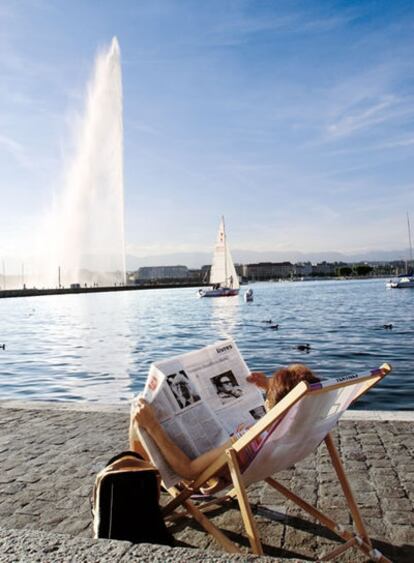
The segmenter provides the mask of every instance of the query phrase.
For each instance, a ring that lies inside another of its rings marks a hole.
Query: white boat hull
[[[414,277],[409,276],[411,277],[402,277],[401,279],[387,282],[386,286],[389,288],[400,288],[398,289],[407,288],[414,288]]]
[[[216,289],[210,288],[204,289],[198,289],[198,295],[200,298],[207,297],[222,297],[237,296],[239,293],[239,289],[229,288],[220,288]]]

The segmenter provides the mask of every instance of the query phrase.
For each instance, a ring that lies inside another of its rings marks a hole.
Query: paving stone
[[[0,488],[0,494],[1,496],[6,495],[15,495],[19,493],[25,488],[26,484],[24,483],[11,482],[11,483],[1,485]]]
[[[222,553],[215,542],[187,518],[173,526],[174,536],[179,544],[204,550],[189,549],[174,551],[169,548],[133,546],[125,542],[97,542],[89,538],[92,533],[89,500],[95,476],[112,455],[127,448],[128,408],[123,412],[102,412],[61,409],[55,405],[49,408],[9,408],[6,403],[0,403],[0,523],[1,563],[8,561],[130,561],[134,557],[143,561],[232,561],[231,556]],[[343,420],[333,434],[369,533],[373,536],[377,546],[394,561],[414,561],[413,530],[414,483],[413,460],[413,422],[382,422]],[[322,546],[331,549],[338,544],[330,531],[309,519],[301,510],[266,484],[256,484],[249,490],[266,554],[282,561],[284,557],[295,560],[314,558]],[[296,466],[276,475],[278,481],[320,507],[351,530],[351,520],[342,491],[326,449],[323,445],[318,451]],[[243,555],[233,560],[258,560],[247,555],[248,543],[238,511],[233,508],[226,512],[220,509],[212,513],[212,521],[242,546]],[[341,561],[363,563],[366,559],[354,550],[341,557]]]
[[[346,500],[343,496],[331,496],[333,497],[329,497],[321,498],[323,497],[318,497],[318,506],[323,510],[327,510],[335,508],[346,508],[347,505]]]
[[[412,511],[412,504],[408,498],[380,498],[381,505],[385,511],[390,510],[392,511],[397,510],[409,512]]]
[[[411,524],[409,525],[414,525],[414,513],[410,511],[409,512],[405,511],[389,510],[385,513],[384,519],[385,518],[389,525],[395,525],[399,524],[404,525]]]
[[[366,527],[370,532],[373,538],[379,538],[383,537],[386,533],[387,528],[386,524],[387,524],[382,515],[377,516],[364,515],[364,523]]]
[[[382,498],[386,497],[389,498],[403,498],[407,496],[405,490],[401,487],[397,486],[389,487],[383,484],[380,484],[382,485],[376,487],[376,491],[378,495]]]
[[[14,513],[16,509],[16,507],[15,502],[9,501],[10,502],[4,501],[3,500],[0,504],[0,520],[2,520],[9,519]]]
[[[414,550],[413,546],[414,542],[414,530],[413,526],[402,525],[398,526],[398,524],[395,528],[395,542],[398,544],[403,544],[408,543],[411,548],[411,555],[414,556]],[[414,560],[412,557],[411,562]]]
[[[13,483],[15,481],[15,477],[6,472],[1,474],[0,475],[0,490],[2,485]]]

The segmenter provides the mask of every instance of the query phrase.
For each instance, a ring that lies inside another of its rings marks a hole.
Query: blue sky
[[[166,0],[80,1],[4,0],[0,5],[0,257],[19,252],[37,229],[39,218],[62,187],[62,168],[71,150],[71,124],[83,110],[84,95],[96,54],[117,35],[121,47],[123,76],[126,231],[127,252],[138,256],[211,250],[221,214],[225,215],[232,248],[263,251],[339,251],[349,253],[378,249],[398,249],[407,247],[406,211],[414,218],[414,4],[410,1],[286,1]]]

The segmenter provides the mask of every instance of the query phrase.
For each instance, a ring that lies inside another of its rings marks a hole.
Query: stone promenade
[[[112,455],[127,448],[128,407],[114,407],[7,402],[0,402],[0,561],[86,561],[254,561],[308,561],[338,544],[330,532],[319,524],[307,522],[305,514],[265,485],[251,486],[249,494],[257,519],[266,557],[230,556],[219,551],[216,544],[197,526],[188,522],[180,522],[172,529],[179,548],[169,548],[92,539],[91,516],[89,499],[95,476]],[[414,562],[414,413],[351,413],[340,424],[334,436],[369,532],[377,548],[394,562]],[[324,445],[316,453],[294,468],[277,475],[280,481],[320,508],[327,511],[344,526],[351,522]],[[243,533],[238,511],[234,507],[225,513],[222,509],[215,510],[213,521],[244,549],[248,546]],[[362,562],[367,559],[351,549],[340,561]],[[137,519],[146,517],[137,509]]]

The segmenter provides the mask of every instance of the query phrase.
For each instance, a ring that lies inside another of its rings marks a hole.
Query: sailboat
[[[408,237],[409,243],[410,257],[410,261],[406,260],[406,269],[407,273],[400,275],[397,279],[391,280],[385,285],[389,288],[414,288],[414,277],[412,268],[413,266],[413,259],[412,246],[411,235],[410,222],[408,212],[407,214]]]
[[[225,297],[238,295],[239,291],[239,279],[235,269],[234,265],[228,245],[225,227],[224,217],[221,217],[220,225],[214,250],[212,264],[209,279],[209,284],[213,287],[198,290],[198,297]]]

